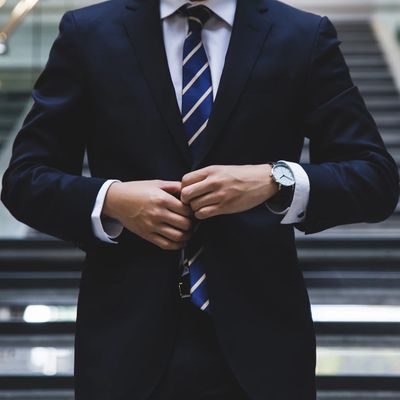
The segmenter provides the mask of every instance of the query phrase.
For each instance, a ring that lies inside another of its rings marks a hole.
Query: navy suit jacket
[[[66,13],[60,22],[60,32],[51,50],[48,62],[33,89],[34,104],[15,141],[11,163],[3,178],[2,200],[16,218],[39,230],[77,244],[87,252],[80,288],[76,336],[76,394],[78,400],[142,400],[151,392],[164,370],[174,342],[179,313],[178,278],[179,251],[164,251],[125,229],[117,245],[104,243],[95,238],[91,226],[91,214],[98,191],[109,177],[126,181],[158,179],[180,180],[192,167],[181,118],[167,64],[157,0],[112,0]],[[394,211],[398,197],[398,175],[396,165],[386,150],[375,124],[350,76],[341,52],[334,27],[327,18],[300,11],[273,0],[238,0],[238,6],[221,82],[207,130],[205,149],[195,164],[195,168],[216,164],[257,164],[280,159],[299,162],[305,136],[310,139],[310,163],[301,163],[310,179],[310,196],[305,221],[296,227],[309,235],[340,224],[382,221]],[[273,214],[262,204],[245,212],[214,217],[202,223],[209,291],[215,325],[226,359],[240,382],[253,399],[310,400],[315,398],[315,340],[308,296],[297,259],[293,225],[280,224],[282,216]],[[92,177],[81,177],[82,163],[86,148]]]

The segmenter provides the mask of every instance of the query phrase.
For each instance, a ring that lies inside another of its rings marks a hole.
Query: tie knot
[[[197,31],[201,31],[201,30],[210,17],[211,15],[211,10],[207,7],[203,5],[195,5],[185,4],[181,9],[183,14],[188,17],[189,28],[189,32]]]

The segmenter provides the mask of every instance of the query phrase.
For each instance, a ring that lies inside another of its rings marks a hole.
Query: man
[[[308,234],[342,224],[382,221],[394,211],[398,197],[398,168],[387,151],[342,58],[335,30],[329,20],[271,0],[212,0],[190,3],[183,0],[115,0],[65,13],[46,67],[33,89],[34,105],[16,139],[10,166],[4,176],[2,200],[18,219],[44,232],[74,242],[87,252],[78,304],[75,371],[77,400],[210,399],[315,400],[315,340],[308,297],[296,257],[294,226]],[[305,136],[310,139],[310,163],[298,163]],[[85,149],[92,177],[80,177]]]

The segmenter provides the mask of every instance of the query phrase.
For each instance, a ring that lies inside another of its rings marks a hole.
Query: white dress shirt
[[[236,9],[236,0],[205,0],[200,2],[212,10],[213,14],[202,29],[202,40],[209,62],[211,73],[214,99],[217,93],[224,65],[226,55],[231,35]],[[179,108],[182,106],[182,59],[184,42],[188,28],[188,23],[185,17],[176,13],[179,8],[189,1],[186,0],[160,0],[160,13],[167,59],[172,80],[174,87]],[[285,224],[297,223],[304,220],[309,197],[310,184],[307,174],[299,164],[285,161],[294,175],[296,183],[292,203],[287,209],[279,213],[274,211],[266,205],[273,213],[285,215],[280,223]],[[101,240],[111,243],[117,243],[113,240],[121,234],[123,227],[118,221],[108,218],[101,217],[105,197],[108,189],[115,180],[108,180],[101,188],[97,196],[91,217],[94,234]]]

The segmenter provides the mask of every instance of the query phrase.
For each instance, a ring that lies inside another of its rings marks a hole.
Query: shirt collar
[[[201,2],[201,3],[207,6],[211,10],[220,18],[224,20],[228,25],[233,26],[237,0],[205,0]],[[160,0],[160,15],[162,20],[170,16],[186,3],[198,3],[200,2],[185,0]]]

